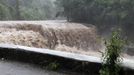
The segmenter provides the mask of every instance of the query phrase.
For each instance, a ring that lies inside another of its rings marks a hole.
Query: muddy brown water
[[[93,25],[89,25],[89,27],[85,26],[83,25],[85,24],[75,23],[70,23],[63,21],[7,21],[4,21],[0,22],[0,24],[0,43],[5,43],[19,45],[34,47],[41,48],[46,48],[56,50],[66,51],[70,52],[86,54],[93,54],[87,51],[95,51],[97,52],[102,49],[101,41],[98,37],[96,29]]]

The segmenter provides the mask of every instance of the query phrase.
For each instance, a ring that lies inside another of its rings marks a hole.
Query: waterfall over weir
[[[25,46],[41,48],[53,49],[54,50],[59,50],[71,52],[78,53],[86,54],[90,54],[95,51],[97,52],[102,48],[101,43],[97,35],[97,32],[95,27],[91,25],[85,26],[85,24],[75,23],[69,23],[65,21],[4,21],[0,22],[0,43],[12,44]],[[91,52],[88,52],[89,51]]]
[[[72,65],[76,64],[75,66],[78,66],[75,62],[80,62],[80,64],[82,64],[81,62],[88,63],[87,65],[90,66],[90,67],[94,73],[99,72],[98,70],[99,70],[102,60],[101,61],[101,56],[100,49],[101,51],[105,48],[104,47],[100,38],[98,38],[97,31],[95,27],[91,25],[84,24],[78,23],[69,23],[65,21],[1,21],[0,24],[0,40],[1,56],[3,57],[12,58],[11,56],[13,56],[13,59],[15,58],[21,60],[21,58],[23,58],[30,61],[31,62],[30,60],[40,62],[37,60],[40,60],[44,62],[44,60],[47,61],[49,57],[52,61],[53,60],[55,59],[57,62],[59,58],[63,60],[62,63],[63,65],[63,61],[66,60],[64,63],[70,63],[70,61],[74,61],[74,63],[70,65]],[[126,55],[124,55],[123,60],[123,61],[121,64],[122,67],[127,68],[125,72],[133,71],[132,72],[133,75],[134,64],[133,66],[134,62],[133,57]],[[95,65],[91,66],[91,63]],[[40,58],[44,58],[42,60]],[[63,66],[68,65],[66,64]]]

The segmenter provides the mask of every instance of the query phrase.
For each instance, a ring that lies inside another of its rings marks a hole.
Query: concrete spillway
[[[20,51],[18,50],[23,51],[31,52],[40,53],[46,55],[51,55],[57,57],[62,57],[68,59],[72,59],[78,61],[88,62],[97,63],[102,63],[101,57],[93,56],[86,55],[73,53],[59,51],[47,49],[35,48],[28,47],[24,46],[16,45],[2,44],[0,44],[0,48],[5,49],[11,49],[12,51],[12,49],[16,50]],[[134,60],[132,59],[127,58],[123,58],[123,62],[121,64],[122,67],[128,68],[134,70]]]

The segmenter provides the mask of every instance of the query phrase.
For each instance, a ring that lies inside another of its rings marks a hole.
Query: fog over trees
[[[40,20],[53,19],[54,17],[55,12],[53,11],[55,10],[54,3],[53,4],[54,0],[0,0],[0,20]]]

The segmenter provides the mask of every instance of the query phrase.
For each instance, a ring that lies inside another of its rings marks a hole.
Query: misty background
[[[52,20],[63,19],[72,22],[88,23],[96,26],[98,29],[99,34],[106,37],[110,34],[113,29],[117,28],[121,28],[123,32],[123,36],[127,37],[128,38],[130,42],[134,43],[134,34],[133,36],[134,28],[134,6],[134,1],[132,0],[0,0],[0,20],[40,20]]]

